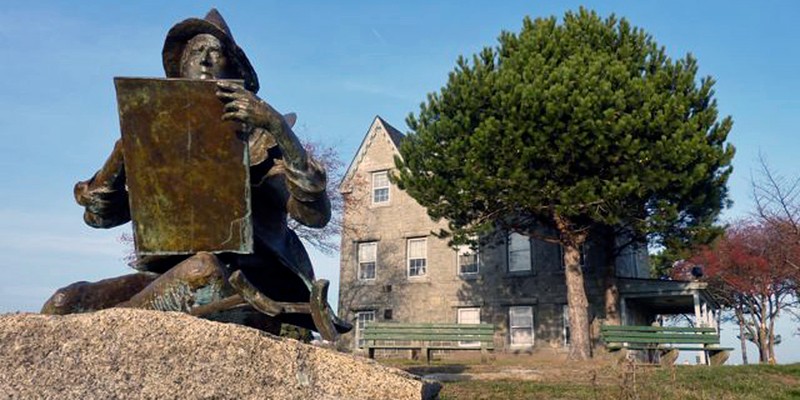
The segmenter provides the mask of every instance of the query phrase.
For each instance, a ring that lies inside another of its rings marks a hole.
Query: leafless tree
[[[751,178],[753,191],[752,196],[756,206],[755,215],[762,223],[769,226],[773,231],[777,233],[776,238],[784,248],[800,251],[800,176],[794,177],[789,177],[778,174],[770,168],[764,155],[760,153],[759,158],[760,171],[757,176]],[[800,267],[791,252],[786,252],[787,257],[786,261],[797,271],[800,278]]]

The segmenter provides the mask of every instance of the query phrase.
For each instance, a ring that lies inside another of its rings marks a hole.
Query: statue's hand
[[[225,81],[218,81],[217,84],[218,89],[216,93],[217,97],[225,104],[222,119],[240,122],[255,128],[263,128],[274,134],[280,134],[283,129],[284,122],[283,116],[253,93],[234,83]]]

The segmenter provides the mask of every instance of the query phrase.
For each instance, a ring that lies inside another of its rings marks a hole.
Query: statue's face
[[[192,38],[185,47],[181,60],[181,74],[183,78],[198,79],[221,79],[229,77],[229,61],[225,54],[221,42],[215,37],[209,34],[200,34]]]

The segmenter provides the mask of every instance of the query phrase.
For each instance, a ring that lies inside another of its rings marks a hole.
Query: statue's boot
[[[236,293],[228,283],[228,270],[214,254],[201,252],[186,259],[163,274],[127,301],[118,304],[119,307],[139,308],[166,311],[175,311],[191,313],[197,308],[226,299]],[[203,316],[204,318],[221,322],[232,322],[259,329],[276,334],[280,332],[280,322],[275,319],[261,313],[246,303],[242,302]]]
[[[41,313],[48,314],[62,315],[76,313],[90,312],[112,307],[131,298],[158,278],[158,274],[142,272],[102,280],[95,282],[80,281],[59,289],[48,299],[41,309]]]
[[[227,283],[227,270],[215,255],[205,252],[200,252],[184,260],[170,269],[126,301],[117,305],[121,307],[139,308],[166,311],[189,312],[192,307],[216,301],[231,294],[230,287]]]

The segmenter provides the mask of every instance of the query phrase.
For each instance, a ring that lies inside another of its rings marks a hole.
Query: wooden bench
[[[618,326],[606,325],[601,327],[601,336],[606,344],[606,348],[612,351],[624,349],[635,350],[651,350],[660,352],[660,363],[664,365],[670,365],[676,361],[680,350],[691,351],[702,351],[707,353],[711,365],[723,365],[727,360],[732,348],[719,347],[720,338],[715,328],[705,327],[696,328],[690,327],[629,326]]]
[[[366,341],[364,347],[368,352],[369,357],[374,359],[375,349],[401,349],[420,350],[425,356],[426,362],[430,363],[432,350],[481,350],[482,360],[486,360],[487,350],[493,350],[494,325],[488,324],[444,324],[422,323],[382,323],[370,322],[365,325],[362,338]]]

